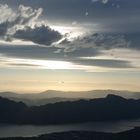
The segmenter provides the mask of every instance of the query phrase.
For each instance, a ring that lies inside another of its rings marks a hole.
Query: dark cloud
[[[110,32],[105,33],[99,32],[100,33],[88,34],[87,34],[84,36],[76,38],[72,41],[67,41],[61,42],[60,47],[61,48],[63,48],[65,52],[74,53],[78,50],[78,52],[85,50],[85,53],[90,56],[90,54],[94,54],[95,52],[97,55],[100,50],[121,49],[127,49],[140,50],[140,32],[118,33],[114,33]]]
[[[12,66],[23,67],[40,67],[40,65],[30,64],[26,63],[28,64],[24,63],[26,64],[16,63],[7,63],[8,66]]]
[[[94,49],[96,53],[96,50],[106,50],[116,48],[126,48],[130,47],[130,43],[131,41],[130,39],[126,39],[126,38],[123,34],[109,33],[95,33],[93,34],[87,34],[83,37],[84,36],[76,38],[75,39],[71,41],[67,41],[61,42],[59,47],[64,49],[65,52],[75,52],[77,50],[84,49],[91,50],[91,53]]]
[[[61,61],[64,57],[64,53],[53,53],[58,49],[51,47],[48,48],[44,47],[40,47],[36,45],[13,45],[15,46],[11,45],[0,45],[0,54],[2,54],[7,57],[17,58],[30,59],[42,59],[46,60],[50,59],[49,60],[53,59],[57,60],[56,59],[60,60],[61,58]]]
[[[134,68],[134,66],[128,61],[119,60],[109,59],[76,59],[74,60],[73,61],[73,62],[80,65],[93,66],[103,67],[110,68],[124,68],[122,69],[127,68]]]
[[[63,52],[70,57],[89,57],[96,56],[101,54],[100,51],[94,48],[79,48],[79,49],[72,51],[68,52],[70,51],[67,52]]]
[[[1,23],[0,26],[0,35],[1,37],[5,36],[5,35],[7,32],[8,27],[8,23],[6,21],[5,23]]]
[[[72,59],[72,58],[81,57],[96,56],[100,54],[101,53],[96,50],[91,48],[87,49],[82,48],[84,49],[77,50],[73,52],[67,52],[61,51],[58,53],[55,52],[59,49],[58,48],[52,47],[47,47],[49,48],[43,47],[39,47],[36,45],[18,45],[14,46],[8,45],[0,45],[0,53],[8,57],[22,58],[25,59],[36,59],[53,60],[67,60],[65,61]]]
[[[35,26],[35,28],[33,28],[29,27],[29,26],[23,29],[19,30],[17,30],[15,34],[12,36],[15,38],[21,39],[22,40],[31,41],[38,44],[46,45],[50,45],[55,42],[59,41],[62,37],[62,36],[59,32],[54,30],[47,26],[43,25],[39,26]]]
[[[133,32],[131,33],[124,33],[124,35],[126,39],[127,40],[131,42],[131,45],[127,46],[131,49],[138,49],[139,51],[140,47],[140,32]]]

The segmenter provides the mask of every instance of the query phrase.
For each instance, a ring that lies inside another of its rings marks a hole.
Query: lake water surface
[[[28,137],[35,136],[43,134],[58,132],[72,131],[75,130],[93,131],[110,132],[114,132],[112,133],[119,132],[131,129],[135,127],[136,126],[140,126],[140,119],[137,120],[122,121],[110,122],[101,122],[83,123],[76,124],[58,125],[52,125],[42,126],[24,125],[0,125],[0,137],[19,137],[17,136]]]

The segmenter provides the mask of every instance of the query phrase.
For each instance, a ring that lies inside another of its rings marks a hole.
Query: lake
[[[24,125],[0,125],[0,137],[19,137],[17,136],[28,137],[35,136],[43,134],[58,132],[70,131],[75,130],[93,131],[107,132],[111,132],[116,133],[114,132],[119,132],[131,129],[135,127],[136,126],[140,126],[140,119],[136,120],[123,121],[107,122],[101,122],[83,123],[76,124],[58,125],[52,125],[42,126]]]

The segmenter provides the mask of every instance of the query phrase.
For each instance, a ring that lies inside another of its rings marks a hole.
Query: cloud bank
[[[0,55],[2,55],[0,62],[6,63],[2,60],[6,58],[17,58],[13,60],[15,61],[18,59],[24,59],[27,63],[20,63],[18,60],[18,63],[9,62],[9,65],[22,67],[29,66],[40,66],[37,64],[30,64],[27,60],[40,60],[47,61],[45,60],[63,61],[70,62],[77,66],[92,67],[97,67],[118,69],[125,69],[134,68],[138,66],[138,62],[134,65],[131,63],[137,60],[123,59],[119,58],[118,53],[116,59],[114,52],[107,55],[107,58],[102,58],[96,59],[97,56],[103,55],[105,51],[113,51],[116,49],[123,50],[121,49],[140,50],[140,42],[139,37],[140,33],[132,29],[137,27],[136,26],[130,27],[131,24],[128,22],[128,18],[126,15],[126,21],[129,24],[125,24],[124,20],[125,10],[122,14],[122,9],[118,10],[112,6],[108,8],[113,2],[112,0],[91,0],[86,1],[84,0],[71,1],[61,0],[62,1],[51,0],[50,2],[42,0],[40,3],[43,4],[39,7],[43,7],[48,4],[58,6],[58,8],[54,8],[55,18],[57,17],[56,10],[60,9],[57,13],[62,13],[61,15],[64,19],[65,22],[70,19],[74,19],[69,14],[69,13],[77,18],[71,22],[71,27],[76,26],[84,26],[89,28],[91,32],[87,32],[86,33],[87,29],[82,36],[78,35],[69,40],[69,36],[71,33],[63,36],[61,32],[64,28],[62,23],[62,28],[58,31],[53,29],[45,22],[47,17],[47,16],[42,14],[46,9],[50,12],[47,13],[54,13],[46,8],[36,8],[38,6],[36,2],[32,4],[34,5],[32,8],[31,2],[27,2],[30,6],[25,6],[21,4],[25,1],[18,1],[22,3],[16,7],[12,7],[5,4],[0,6],[0,40],[4,40],[12,44],[9,45],[0,44]],[[12,42],[16,40],[20,40],[24,45],[13,45]],[[23,43],[27,41],[33,42],[35,46],[26,45]],[[83,21],[80,19],[84,19],[87,23],[84,22],[80,24],[76,20]],[[119,1],[113,1],[117,4],[123,4]],[[86,18],[84,14],[86,10],[88,14],[87,14]],[[138,24],[140,20],[136,19],[136,24]],[[95,31],[92,30],[93,27],[98,29]],[[64,18],[64,14],[68,14],[67,17]],[[95,25],[97,20],[97,26],[92,26],[92,24]],[[128,4],[126,9],[129,9],[129,2]],[[127,31],[123,30],[126,26]],[[75,20],[76,24],[72,24]],[[80,3],[81,1],[80,5],[76,5]],[[74,10],[75,14],[72,12]],[[97,30],[100,28],[102,30]],[[76,33],[76,30],[73,31]],[[80,29],[84,29],[84,27]]]

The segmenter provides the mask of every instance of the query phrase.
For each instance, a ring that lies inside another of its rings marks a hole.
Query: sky
[[[140,17],[139,19],[140,11],[140,0],[68,0],[0,0],[0,91],[11,91],[23,93],[28,92],[38,92],[46,90],[80,91],[84,91],[98,89],[108,89],[123,90],[140,91],[140,42]]]

